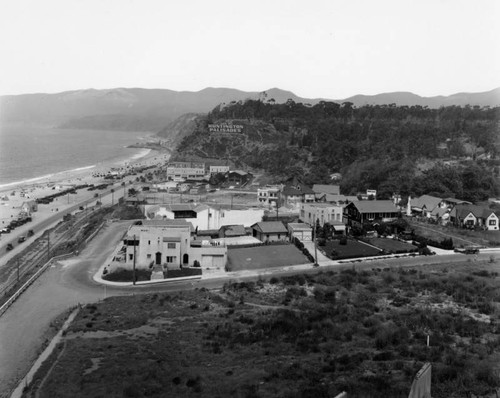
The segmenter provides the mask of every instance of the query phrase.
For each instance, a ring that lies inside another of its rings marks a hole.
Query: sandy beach
[[[122,180],[105,179],[104,177],[110,173],[122,173],[134,168],[165,164],[169,158],[169,153],[145,148],[130,158],[113,162],[104,162],[94,166],[86,167],[31,179],[26,181],[0,185],[0,229],[6,227],[10,222],[18,217],[23,203],[60,192],[78,185],[89,184],[98,185],[104,183],[120,185]],[[70,194],[58,197],[51,204],[39,204],[37,211],[32,213],[33,222],[39,221],[48,216],[52,215],[78,203],[94,196],[95,191],[77,190],[77,194]],[[3,239],[7,238],[8,234],[3,234]],[[22,227],[33,225],[33,223],[29,223]],[[133,177],[126,177],[127,181]]]

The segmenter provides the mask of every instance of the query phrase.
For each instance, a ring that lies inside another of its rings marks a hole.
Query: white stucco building
[[[217,230],[223,226],[232,225],[241,225],[248,227],[258,222],[262,221],[264,214],[264,209],[257,208],[233,209],[226,205],[204,204],[197,205],[189,203],[187,204],[174,204],[148,205],[144,206],[145,215],[147,219],[168,219],[173,220],[182,219],[192,224],[195,230]]]

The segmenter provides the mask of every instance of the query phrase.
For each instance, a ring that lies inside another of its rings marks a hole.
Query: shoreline
[[[161,165],[168,162],[170,153],[166,147],[164,151],[150,148],[141,148],[130,156],[105,160],[96,164],[58,172],[24,180],[0,185],[0,229],[4,227],[19,216],[23,203],[50,195],[65,189],[79,185],[98,185],[104,182],[115,183],[122,180],[112,180],[103,178],[112,171],[119,171],[126,172],[129,168]],[[90,195],[83,192],[74,198],[60,199],[49,205],[39,205],[38,210],[32,214],[34,220],[40,220],[54,212],[60,210],[64,205],[77,200],[83,195]]]

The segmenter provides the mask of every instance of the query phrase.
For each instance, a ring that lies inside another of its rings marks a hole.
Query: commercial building
[[[167,167],[167,178],[170,180],[190,179],[193,180],[200,180],[204,178],[206,173],[205,167],[205,163],[189,162],[170,162]]]

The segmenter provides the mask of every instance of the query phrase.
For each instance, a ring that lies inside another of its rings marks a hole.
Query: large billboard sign
[[[233,124],[228,124],[222,123],[224,124],[208,124],[208,125],[209,132],[213,132],[232,133],[241,133],[244,127],[243,125]]]

